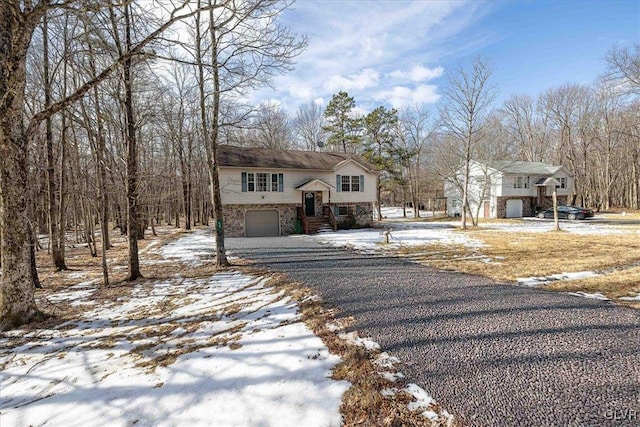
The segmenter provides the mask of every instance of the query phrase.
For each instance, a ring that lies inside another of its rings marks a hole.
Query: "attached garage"
[[[520,199],[511,199],[506,201],[506,218],[521,218],[523,215],[523,201]]]
[[[263,237],[278,236],[280,235],[279,224],[279,214],[277,210],[250,210],[245,212],[245,237]]]

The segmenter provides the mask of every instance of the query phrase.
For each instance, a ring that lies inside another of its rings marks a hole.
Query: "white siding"
[[[298,204],[302,203],[302,192],[295,188],[313,179],[318,178],[335,187],[336,183],[336,175],[347,175],[364,176],[364,192],[339,192],[332,188],[330,192],[331,203],[362,202],[374,202],[376,198],[376,175],[365,170],[355,163],[349,162],[335,171],[322,171],[283,169],[235,168],[224,167],[220,169],[221,195],[223,204],[284,204],[291,203]],[[268,173],[282,173],[284,178],[284,192],[242,192],[241,172]],[[329,191],[323,191],[323,203],[329,203]]]
[[[500,188],[501,193],[496,196],[515,196],[536,197],[538,194],[535,184],[537,181],[548,176],[529,175],[529,180],[530,188],[525,189],[523,188],[514,188],[514,179],[518,176],[526,176],[528,175],[509,174],[504,176]],[[561,177],[567,179],[567,188],[564,189],[558,188],[557,193],[559,196],[570,195],[572,192],[573,180],[562,168],[552,176],[559,181]],[[547,192],[547,196],[551,195],[552,187]]]
[[[514,188],[514,181],[516,177],[521,176],[525,177],[528,175],[510,174],[505,174],[502,178],[501,192],[501,196],[508,197],[520,196],[525,197],[533,197],[537,196],[537,191],[535,186],[535,182],[541,177],[533,176],[529,176],[529,188]]]

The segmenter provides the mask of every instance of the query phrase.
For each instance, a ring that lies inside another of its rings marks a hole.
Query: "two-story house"
[[[478,218],[512,218],[535,215],[535,211],[552,206],[552,194],[555,186],[557,192],[558,204],[566,204],[573,188],[573,178],[567,169],[562,166],[555,166],[540,162],[514,161],[498,161],[488,164],[473,162],[470,169],[468,198],[471,211],[474,216],[478,214]],[[460,214],[462,209],[462,198],[461,185],[463,176],[460,171],[456,176],[445,180],[445,195],[447,199],[447,213],[451,216],[456,216]]]
[[[298,232],[314,233],[321,228],[335,229],[340,226],[369,226],[373,219],[373,204],[376,199],[376,188],[377,172],[373,166],[357,155],[336,153],[281,150],[261,148],[243,148],[221,144],[219,148],[219,171],[221,186],[221,195],[224,212],[225,232],[227,236],[271,236],[286,235]]]

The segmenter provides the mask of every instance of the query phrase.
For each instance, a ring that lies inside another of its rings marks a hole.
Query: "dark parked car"
[[[581,207],[571,206],[558,206],[558,218],[563,219],[575,220],[578,219],[580,220],[594,216],[593,210]],[[538,218],[554,218],[553,208],[548,209],[544,210],[537,213]]]

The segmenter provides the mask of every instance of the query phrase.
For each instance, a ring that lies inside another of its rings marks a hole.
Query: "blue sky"
[[[297,60],[296,70],[273,80],[274,89],[266,88],[254,94],[253,101],[275,101],[292,112],[302,103],[313,101],[326,105],[334,93],[344,89],[353,96],[363,113],[379,105],[402,107],[416,104],[437,105],[441,88],[445,83],[444,73],[460,64],[467,64],[478,55],[487,56],[494,68],[493,82],[500,88],[499,102],[514,93],[524,93],[536,96],[548,88],[568,83],[592,83],[605,69],[604,55],[614,45],[629,45],[640,42],[640,0],[610,1],[443,1],[422,0],[416,1],[390,0],[376,1],[354,0],[298,0],[292,9],[285,12],[283,22],[295,32],[309,36],[309,47]]]

